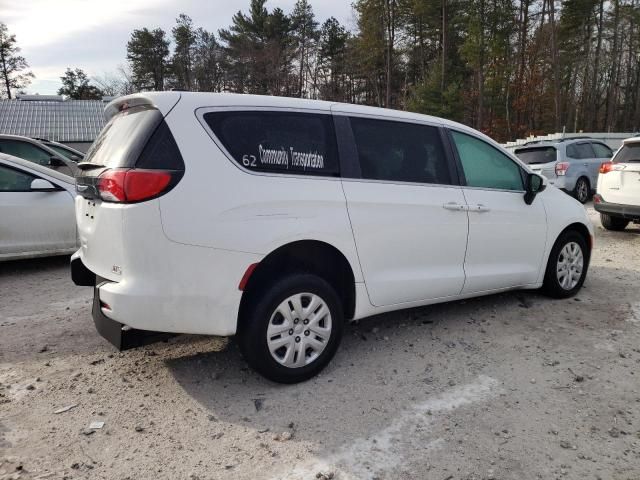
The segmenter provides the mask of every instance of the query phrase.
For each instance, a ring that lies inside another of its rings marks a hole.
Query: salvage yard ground
[[[291,386],[273,384],[247,369],[233,341],[184,336],[133,351],[117,353],[95,331],[90,315],[92,289],[72,286],[64,257],[0,264],[0,478],[38,479],[79,478],[104,479],[449,479],[640,479],[640,228],[631,225],[625,232],[604,232],[594,211],[588,208],[596,229],[596,245],[585,287],[574,300],[550,300],[535,292],[518,292],[388,314],[349,326],[336,358],[321,375],[305,383]],[[102,428],[90,428],[91,422],[104,422]]]

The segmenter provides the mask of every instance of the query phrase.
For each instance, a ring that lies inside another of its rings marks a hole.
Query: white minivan
[[[72,277],[77,284],[94,286],[93,318],[100,333],[121,349],[138,344],[144,331],[236,336],[244,357],[254,369],[276,382],[293,383],[312,377],[330,361],[340,342],[344,322],[389,311],[518,289],[543,289],[554,297],[570,297],[583,286],[589,263],[594,231],[581,204],[552,186],[492,140],[471,128],[438,118],[378,108],[277,97],[204,93],[165,92],[136,94],[115,100],[105,108],[110,120],[86,156],[77,179],[76,213],[81,247],[72,258]]]

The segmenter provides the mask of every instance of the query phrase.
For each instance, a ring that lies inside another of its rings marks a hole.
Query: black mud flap
[[[102,313],[100,304],[99,291],[99,285],[106,280],[96,276],[96,283],[94,287],[94,295],[92,311],[92,316],[98,333],[107,340],[119,350],[122,351],[166,340],[178,334],[134,329],[109,318]]]

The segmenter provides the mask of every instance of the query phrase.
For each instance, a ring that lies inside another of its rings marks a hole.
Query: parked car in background
[[[0,260],[7,260],[32,257],[69,254],[77,249],[77,233],[74,210],[75,182],[73,177],[23,159],[0,153]]]
[[[594,209],[600,213],[602,226],[609,230],[624,230],[630,222],[640,222],[640,136],[625,140],[611,161],[603,163],[600,168],[597,186],[597,192],[594,198]]]
[[[81,247],[71,258],[71,273],[75,284],[94,286],[93,317],[99,332],[120,348],[126,348],[128,335],[139,330],[235,336],[249,365],[272,380],[289,383],[309,379],[331,360],[341,339],[344,320],[358,319],[389,311],[517,289],[544,289],[549,295],[563,299],[575,294],[583,285],[589,264],[593,229],[582,205],[554,188],[545,188],[545,180],[488,137],[468,127],[439,118],[378,108],[269,96],[164,92],[125,96],[109,104],[106,111],[110,119],[88,153],[77,179],[76,215]]]
[[[591,196],[595,192],[600,164],[606,159],[611,159],[614,152],[603,142],[586,138],[566,138],[552,141],[531,142],[515,149],[514,153],[533,171],[546,177],[551,184],[573,196],[582,203],[586,203]]]
[[[12,135],[4,135],[0,134],[0,153],[4,153],[13,156],[24,159],[37,164],[70,176],[74,176],[76,172],[76,163],[68,158],[63,154],[37,140],[27,137]]]
[[[59,154],[64,156],[68,159],[76,163],[77,163],[83,160],[85,154],[73,148],[58,142],[52,141],[47,139],[37,138],[33,139],[55,151]]]

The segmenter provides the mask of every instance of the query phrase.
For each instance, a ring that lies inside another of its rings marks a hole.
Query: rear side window
[[[400,122],[351,117],[350,120],[358,153],[359,161],[363,178],[367,179],[435,184],[453,184],[448,162],[437,127]]]
[[[163,117],[160,111],[147,105],[127,109],[113,116],[96,139],[87,153],[84,162],[111,168],[130,168],[134,166],[144,147],[152,134],[162,121]]]
[[[580,143],[568,145],[566,151],[567,157],[577,159],[583,159],[594,158],[595,155],[591,147],[590,143]]]
[[[515,151],[516,156],[524,163],[529,165],[550,163],[551,162],[555,162],[557,158],[557,152],[555,147],[550,146],[546,147],[522,148]]]
[[[610,159],[613,155],[613,153],[611,149],[607,146],[603,144],[597,143],[592,143],[592,147],[594,151],[596,159],[597,158],[605,158]]]
[[[204,119],[224,147],[238,164],[252,171],[327,176],[339,176],[339,165],[333,121],[330,115],[290,112],[244,111],[225,111],[204,113]]]
[[[0,166],[0,192],[27,192],[31,191],[31,183],[36,177],[23,172],[2,166]]]
[[[613,161],[617,163],[636,163],[640,162],[640,143],[629,143],[623,145],[616,155]]]
[[[0,140],[0,152],[15,156],[44,166],[48,166],[50,161],[51,155],[46,151],[28,142],[13,140]]]
[[[521,168],[516,162],[489,144],[473,136],[454,131],[452,131],[452,137],[461,162],[467,185],[471,187],[519,191],[524,190]]]
[[[135,168],[148,169],[156,169],[182,171],[185,168],[182,156],[173,136],[168,126],[165,121],[161,121],[154,131],[135,164]]]

